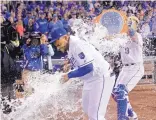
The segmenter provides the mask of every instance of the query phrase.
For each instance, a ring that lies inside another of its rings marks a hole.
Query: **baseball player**
[[[78,37],[69,35],[67,33],[63,28],[61,28],[54,30],[51,35],[53,39],[50,41],[55,43],[54,44],[57,48],[59,50],[63,52],[67,51],[68,53],[68,59],[72,69],[70,72],[66,73],[62,76],[62,82],[66,83],[69,79],[78,77],[83,80],[84,83],[82,97],[82,104],[84,112],[88,115],[89,120],[105,120],[104,117],[111,93],[113,89],[114,80],[114,76],[112,74],[111,76],[111,71],[109,63],[105,61],[102,55],[90,44],[85,41],[79,39]]]
[[[131,19],[128,23],[129,28],[128,33],[129,39],[125,45],[121,47],[120,51],[123,67],[116,82],[116,84],[113,90],[113,96],[114,98],[117,103],[118,120],[138,120],[136,113],[133,110],[131,105],[129,101],[128,93],[135,87],[144,74],[144,69],[142,52],[143,44],[142,38],[140,34],[136,32],[136,31],[132,26],[133,22]]]

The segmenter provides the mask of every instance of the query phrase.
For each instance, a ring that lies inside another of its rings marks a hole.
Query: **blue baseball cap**
[[[51,31],[51,38],[52,38],[50,42],[51,43],[55,42],[57,40],[61,37],[67,34],[67,31],[63,28],[57,28],[59,29],[55,29],[52,33]]]

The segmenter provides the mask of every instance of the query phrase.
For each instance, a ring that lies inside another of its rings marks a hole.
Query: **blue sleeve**
[[[48,25],[48,21],[46,19],[46,30],[44,31],[49,32]]]
[[[28,20],[29,21],[27,17],[26,18],[25,17],[23,21],[25,26],[29,25],[28,24]]]
[[[38,23],[36,21],[33,26],[34,31],[38,31],[39,27]]]
[[[24,50],[26,49],[26,44],[25,44],[21,46],[21,49]]]
[[[52,23],[50,21],[48,24],[48,29],[51,29]]]
[[[31,57],[30,50],[25,48],[24,51],[24,55],[26,59],[27,60],[31,60]]]
[[[49,22],[48,25],[48,30],[50,34],[53,24],[52,23],[52,22]]]
[[[63,28],[63,24],[61,20],[59,22],[59,26]]]
[[[47,45],[43,44],[40,45],[41,51],[41,55],[47,55],[48,53],[48,49]]]
[[[71,79],[69,78],[81,77],[91,72],[92,70],[93,72],[93,64],[91,63],[89,64],[88,64],[75,70],[76,71],[72,71],[68,73],[68,78]]]
[[[38,26],[36,22],[33,24],[33,28],[35,32],[36,31],[38,30]]]

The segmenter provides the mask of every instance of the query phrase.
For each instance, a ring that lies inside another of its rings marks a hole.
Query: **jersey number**
[[[125,48],[125,53],[128,54],[129,54],[129,48],[127,48],[129,47]]]

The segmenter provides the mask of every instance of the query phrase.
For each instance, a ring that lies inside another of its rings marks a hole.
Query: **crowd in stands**
[[[72,21],[77,18],[83,18],[81,19],[88,17],[93,18],[100,14],[103,11],[101,10],[113,8],[125,11],[129,17],[133,15],[137,16],[140,21],[140,31],[144,34],[155,34],[156,28],[156,2],[154,1],[123,1],[125,2],[119,1],[41,1],[31,1],[17,2],[13,1],[15,2],[11,2],[10,6],[3,4],[1,6],[1,17],[4,17],[4,20],[8,20],[11,22],[16,23],[16,30],[22,37],[24,32],[40,31],[42,33],[47,34],[58,27],[63,27],[67,30],[69,29],[67,25],[72,25]]]
[[[93,20],[97,16],[105,9],[111,9],[111,8],[127,12],[126,13],[128,17],[133,15],[139,18],[139,31],[143,35],[141,36],[146,37],[150,35],[156,35],[156,1],[100,1],[65,1],[24,1],[23,2],[19,1],[2,2],[1,7],[0,17],[1,27],[2,49],[3,54],[9,52],[9,56],[2,61],[4,66],[9,64],[7,62],[12,62],[18,58],[22,56],[21,48],[26,42],[25,37],[27,33],[38,32],[47,36],[50,43],[51,32],[59,27],[62,27],[70,33],[72,33],[71,27],[73,24],[75,19],[86,19]],[[54,48],[54,54],[59,53]],[[9,50],[3,49],[8,46]],[[15,47],[12,46],[11,43],[14,43]],[[6,61],[6,59],[7,59],[11,61]],[[12,60],[9,59],[11,56]]]

